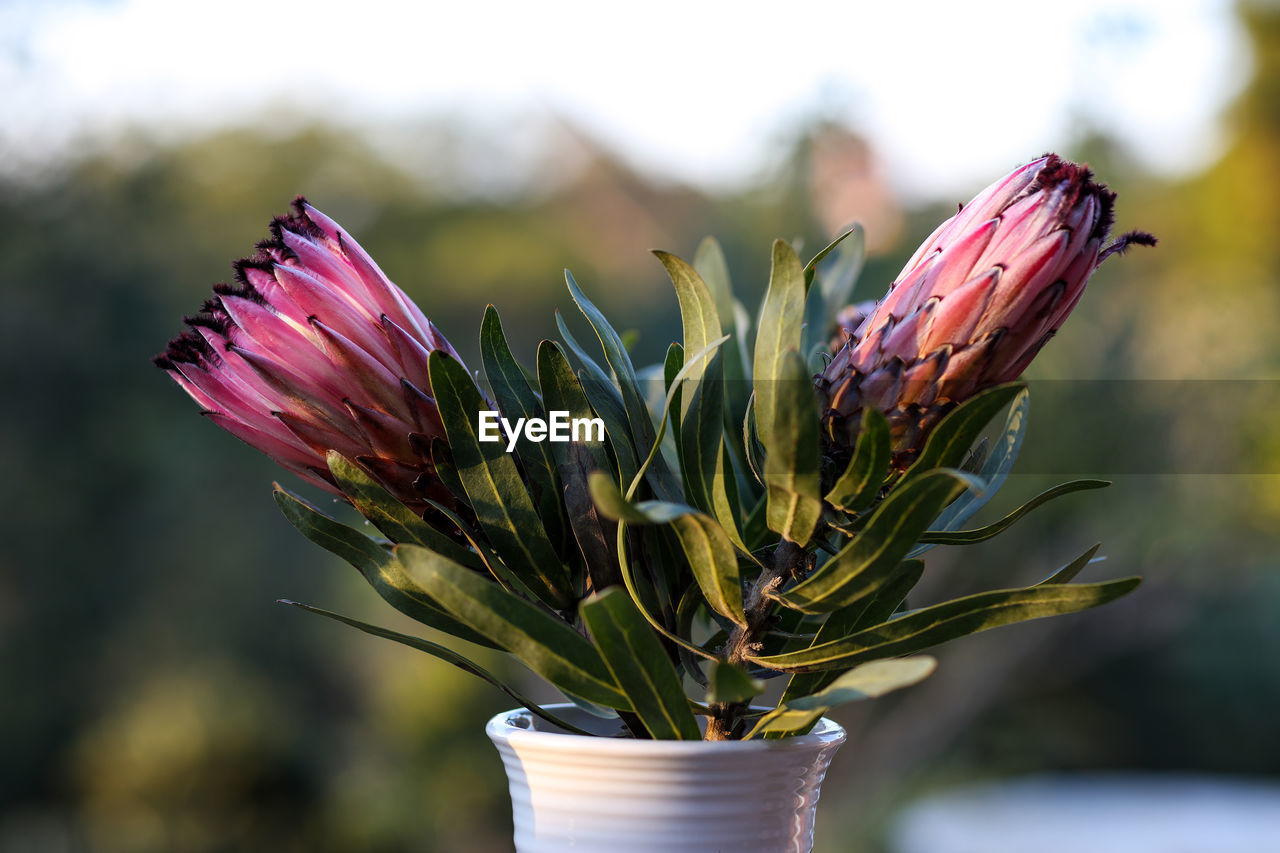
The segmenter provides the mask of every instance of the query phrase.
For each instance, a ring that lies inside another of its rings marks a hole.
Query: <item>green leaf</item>
[[[591,407],[604,422],[609,443],[615,454],[620,482],[630,483],[639,467],[639,462],[631,436],[625,406],[618,388],[603,370],[578,343],[569,330],[562,316],[557,311],[556,316],[557,327],[567,347],[583,365],[584,375],[579,377],[582,389]]]
[[[670,418],[674,436],[678,438],[681,434],[682,421],[678,415],[682,410],[682,391],[677,377],[684,366],[684,348],[678,343],[672,342],[666,352],[663,365],[663,382],[664,394],[671,395],[672,406],[668,414]],[[683,457],[683,449],[679,440],[674,440],[672,444],[676,452],[678,464],[682,473],[686,473]]]
[[[971,517],[995,495],[1004,484],[1018,456],[1028,423],[1029,393],[1025,388],[1014,397],[1001,434],[985,460],[978,476],[987,484],[980,493],[970,491],[960,497],[944,511],[936,522],[939,530],[955,530]]]
[[[412,581],[389,550],[358,531],[336,521],[277,485],[274,492],[275,501],[288,521],[311,541],[346,561],[356,568],[382,599],[402,613],[420,623],[476,644],[492,648],[496,647],[490,640],[461,623],[423,589]]]
[[[816,270],[819,264],[835,249],[835,254],[830,263],[817,274],[824,310],[824,315],[829,322],[833,322],[839,311],[850,303],[854,287],[865,260],[865,231],[860,225],[855,224],[836,239],[809,263],[808,268]]]
[[[716,661],[712,666],[706,697],[706,704],[735,704],[746,703],[766,690],[766,684],[763,680],[752,678],[741,667],[722,661]]]
[[[1094,562],[1101,562],[1107,558],[1102,557],[1095,560],[1094,556],[1100,547],[1100,543],[1094,545],[1083,554],[1063,567],[1041,582],[1038,586],[1061,584],[1069,583],[1088,565]]]
[[[459,516],[451,509],[428,498],[428,503],[439,513],[456,526],[483,563],[483,570],[487,572],[507,590],[531,599],[537,598],[535,594],[500,560],[498,556],[478,534]]]
[[[877,591],[948,502],[973,483],[972,476],[950,469],[936,469],[892,490],[858,534],[839,552],[804,581],[780,597],[781,603],[807,613],[817,613],[837,610]]]
[[[737,557],[732,544],[725,532],[713,519],[700,513],[690,513],[677,516],[672,523],[696,581],[711,609],[741,625],[746,625]]]
[[[674,519],[683,515],[698,512],[694,508],[684,504],[660,501],[645,501],[633,503],[626,499],[612,479],[600,472],[594,472],[589,479],[590,492],[596,506],[606,518],[638,526],[670,523]]]
[[[681,313],[683,328],[683,348],[688,352],[698,352],[723,335],[722,327],[713,296],[707,285],[695,269],[679,257],[663,251],[654,251],[655,255],[664,266],[676,291]],[[688,377],[688,381],[698,384],[702,377],[703,369],[696,369]],[[681,409],[682,421],[691,406],[691,402]],[[706,370],[712,365],[708,361]]]
[[[743,420],[743,445],[745,449],[745,462],[757,482],[764,485],[764,454],[757,426],[756,407],[753,405],[748,408]]]
[[[709,511],[713,505],[713,486],[719,464],[724,431],[723,416],[723,390],[720,352],[716,352],[701,371],[695,369],[685,381],[694,382],[693,393],[683,396],[688,405],[681,418],[678,444],[681,449],[680,457],[690,490],[689,498],[694,505]],[[701,373],[697,381],[692,378]]]
[[[733,544],[745,554],[750,555],[751,551],[746,544],[739,530],[739,526],[742,513],[736,474],[733,469],[727,445],[722,441],[717,463],[710,486],[711,490],[712,513]]]
[[[727,340],[729,336],[722,336],[691,356],[673,377],[660,413],[659,428],[649,453],[641,465],[635,477],[628,487],[626,493],[628,499],[634,495],[641,483],[641,479],[660,456],[660,444],[665,435],[675,397],[680,390],[682,382],[686,375],[695,370],[704,359],[711,357],[715,350]]]
[[[805,300],[804,274],[798,257],[786,242],[779,240],[773,244],[772,267],[770,280],[760,315],[753,362],[756,422],[760,437],[766,448],[771,448],[773,427],[778,407],[779,383],[793,373],[786,364],[787,354],[802,346]]]
[[[768,495],[767,523],[770,529],[802,547],[807,543],[822,513],[820,478],[820,427],[810,373],[796,350],[789,350],[776,365],[776,379],[771,385],[773,420],[765,441],[764,477]]]
[[[546,418],[552,409],[544,410],[542,403],[530,385],[524,371],[511,352],[496,309],[491,305],[486,308],[480,335],[481,357],[485,375],[491,386],[500,411],[510,420],[540,418]],[[514,450],[523,464],[538,511],[549,538],[553,543],[564,544],[566,537],[566,522],[560,498],[561,488],[557,474],[557,464],[554,454],[554,442],[547,440],[540,442],[530,441],[521,430]]]
[[[631,709],[596,648],[567,624],[528,601],[504,590],[496,584],[432,552],[413,546],[402,545],[396,547],[396,554],[410,576],[437,601],[475,631],[492,639],[554,685],[592,702],[621,710]]]
[[[591,499],[588,487],[588,476],[595,470],[615,477],[618,469],[610,458],[606,444],[589,435],[588,440],[554,444],[553,448],[563,489],[563,497],[569,524],[593,587],[599,589],[620,583],[614,546],[616,526],[600,517]],[[595,417],[584,391],[565,356],[552,341],[543,341],[538,348],[538,380],[545,405],[550,409],[568,411],[572,419]]]
[[[931,433],[916,461],[908,468],[900,482],[904,482],[929,470],[941,467],[957,467],[964,459],[965,455],[991,419],[1026,388],[1022,383],[1009,383],[985,390],[961,404],[940,421]]]
[[[845,471],[825,497],[826,501],[836,508],[849,512],[858,512],[867,508],[874,502],[888,473],[891,457],[890,429],[887,420],[879,410],[868,406],[863,412],[860,430],[853,455]]]
[[[567,359],[554,342],[543,340],[539,346],[537,356],[537,376],[544,403],[549,410],[567,411],[572,420],[593,418],[597,415]],[[610,459],[604,442],[596,441],[594,431],[589,431],[584,440],[569,443],[580,445],[587,451],[596,469],[616,472],[616,468]],[[566,449],[569,444],[552,441],[551,447],[557,466],[565,464],[569,457]]]
[[[600,654],[637,715],[655,739],[698,740],[701,734],[682,689],[679,677],[657,636],[653,633],[625,591],[619,587],[613,587],[592,596],[580,605],[580,612]]]
[[[1033,510],[1052,499],[1077,491],[1104,488],[1110,485],[1110,481],[1082,479],[1061,484],[1043,492],[1032,499],[1000,520],[984,527],[971,530],[950,532],[940,531],[928,531],[921,536],[919,541],[927,544],[961,545],[981,542],[998,535]]]
[[[840,639],[853,633],[889,620],[902,604],[923,575],[924,561],[911,559],[901,562],[874,595],[830,614],[816,634],[809,647]],[[834,681],[840,674],[839,669],[794,674],[782,694],[782,702],[815,693]]]
[[[501,690],[533,714],[568,731],[582,735],[591,735],[586,731],[578,728],[548,712],[531,700],[480,666],[446,647],[426,640],[379,627],[326,610],[297,602],[282,599],[278,602],[332,619],[377,637],[388,639],[433,656],[482,679]]]
[[[725,391],[724,411],[727,447],[734,459],[745,465],[745,451],[738,431],[746,412],[751,392],[747,344],[749,340],[750,318],[746,311],[734,297],[728,267],[720,246],[714,238],[708,237],[701,242],[694,259],[694,267],[711,292],[722,331],[732,333],[733,341],[723,350],[724,360],[723,372]]]
[[[458,474],[477,519],[491,545],[508,568],[543,601],[556,608],[568,607],[573,600],[569,574],[548,537],[514,461],[506,451],[503,441],[480,442],[477,421],[479,413],[489,410],[464,367],[438,349],[430,355],[428,366],[432,385]]]
[[[603,349],[606,361],[614,373],[623,402],[638,458],[645,458],[654,447],[657,439],[654,426],[643,395],[640,391],[634,367],[619,336],[596,306],[587,299],[568,270],[565,270],[565,279],[572,298],[595,331]],[[648,479],[659,497],[668,500],[679,499],[680,490],[675,478],[660,457],[655,457],[648,471]]]
[[[915,656],[891,660],[875,661],[861,665],[844,674],[818,693],[790,700],[762,717],[754,728],[745,736],[744,740],[763,734],[781,734],[793,732],[806,732],[830,709],[846,703],[879,697],[891,692],[913,685],[927,678],[936,669],[936,660],[929,656]]]
[[[715,238],[708,236],[701,241],[694,256],[693,267],[711,295],[717,315],[720,319],[720,330],[715,336],[723,332],[725,322],[729,322],[733,316],[734,298],[729,270],[722,248]]]
[[[449,492],[461,504],[470,506],[466,492],[463,486],[447,442],[444,438],[436,438],[431,441],[430,448],[431,461],[437,476]]]
[[[392,542],[416,544],[437,552],[473,569],[484,569],[483,563],[477,555],[428,524],[420,517],[387,491],[362,469],[336,451],[330,450],[326,457],[329,469],[339,487],[357,510]]]
[[[797,652],[752,658],[753,662],[774,669],[795,672],[843,667],[862,662],[910,654],[954,639],[1008,624],[1056,615],[1081,611],[1107,603],[1129,593],[1139,585],[1141,578],[1133,577],[1097,584],[1059,584],[981,593],[921,609],[845,637]]]

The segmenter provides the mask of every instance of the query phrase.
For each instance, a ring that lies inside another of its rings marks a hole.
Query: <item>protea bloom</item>
[[[875,407],[887,414],[893,433],[895,465],[908,464],[931,427],[956,404],[988,387],[1016,379],[1076,306],[1092,273],[1105,258],[1133,243],[1153,245],[1154,237],[1134,231],[1105,246],[1113,220],[1114,193],[1093,180],[1090,169],[1049,154],[1019,168],[990,186],[943,224],[919,248],[875,309],[851,312],[850,319],[863,315],[855,329],[846,323],[842,346],[816,383],[825,400],[824,420],[830,439],[838,447],[851,445],[865,407]]]
[[[220,284],[198,314],[184,319],[189,329],[174,339],[156,361],[201,407],[212,421],[314,484],[337,493],[324,454],[332,448],[353,459],[401,500],[421,513],[427,506],[425,497],[451,503],[430,458],[430,442],[445,435],[428,379],[428,354],[435,349],[458,355],[437,329],[340,226],[299,197],[292,214],[272,221],[272,238],[259,243],[257,255],[234,263],[236,285]]]

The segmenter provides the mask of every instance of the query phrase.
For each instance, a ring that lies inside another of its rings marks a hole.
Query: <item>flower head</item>
[[[428,379],[428,354],[435,349],[458,355],[439,331],[338,224],[298,197],[291,214],[272,221],[271,238],[258,244],[258,254],[234,264],[236,285],[215,285],[215,294],[155,361],[197,402],[211,420],[307,480],[330,491],[338,492],[324,458],[328,450],[337,450],[360,465],[402,501],[421,512],[428,498],[451,503],[450,495],[437,478],[430,456],[431,441],[445,435]]]
[[[1113,219],[1114,193],[1093,180],[1090,169],[1049,154],[1019,168],[988,187],[933,233],[910,259],[885,296],[869,311],[861,310],[843,318],[844,342],[816,383],[825,400],[824,419],[831,440],[838,445],[851,445],[865,407],[881,409],[890,419],[896,464],[908,463],[933,425],[954,406],[985,388],[1016,379],[1065,320],[1080,299],[1088,279],[1103,259],[1131,244],[1153,245],[1156,240],[1146,233],[1131,232],[1106,245]]]

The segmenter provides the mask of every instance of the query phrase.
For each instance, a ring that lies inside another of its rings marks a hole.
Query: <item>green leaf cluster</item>
[[[369,524],[357,530],[278,487],[275,498],[288,520],[308,538],[352,564],[387,603],[433,632],[508,654],[576,702],[616,714],[638,738],[781,737],[805,733],[828,709],[912,685],[932,673],[936,661],[920,653],[947,641],[1007,624],[1092,608],[1132,591],[1139,579],[1073,584],[1097,546],[1039,583],[924,604],[910,597],[927,568],[921,556],[934,546],[966,546],[988,540],[1050,500],[1107,483],[1083,479],[1050,489],[984,527],[964,525],[998,491],[1014,465],[1027,424],[1029,394],[1020,383],[988,389],[955,407],[932,431],[910,467],[895,471],[885,414],[866,409],[853,448],[832,454],[813,377],[813,354],[829,340],[834,312],[847,301],[863,255],[861,231],[853,228],[805,264],[787,242],[774,243],[767,292],[754,315],[737,300],[723,254],[714,240],[703,241],[692,264],[666,252],[655,253],[674,286],[682,330],[661,365],[637,368],[620,334],[566,271],[568,294],[596,338],[598,353],[582,345],[559,316],[560,342],[542,341],[528,367],[512,354],[497,309],[487,308],[480,329],[482,379],[441,351],[429,357],[430,384],[446,435],[431,448],[432,463],[453,496],[420,516],[394,498],[353,460],[329,453],[329,471],[348,502]],[[487,410],[513,421],[565,410],[571,418],[599,418],[605,431],[566,442],[481,442],[477,420]],[[490,681],[544,717],[505,677],[480,667],[449,645],[379,628],[317,608],[298,606],[413,647]],[[772,709],[753,708],[773,678],[783,687]]]

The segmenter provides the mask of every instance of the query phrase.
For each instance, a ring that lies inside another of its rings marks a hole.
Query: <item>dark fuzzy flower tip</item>
[[[176,364],[199,364],[203,362],[216,360],[217,356],[210,344],[201,335],[188,331],[180,334],[169,342],[164,353],[153,356],[152,363],[163,370],[174,369]]]
[[[1102,250],[1099,256],[1099,263],[1114,254],[1123,254],[1130,246],[1137,245],[1153,247],[1159,242],[1155,236],[1147,232],[1134,230],[1122,235],[1114,242]]]
[[[1066,183],[1071,197],[1067,201],[1072,208],[1091,194],[1098,200],[1099,213],[1090,238],[1105,239],[1114,223],[1114,205],[1117,193],[1109,190],[1106,185],[1093,180],[1093,172],[1087,165],[1074,163],[1050,152],[1046,161],[1027,190],[1027,193],[1051,188]]]

